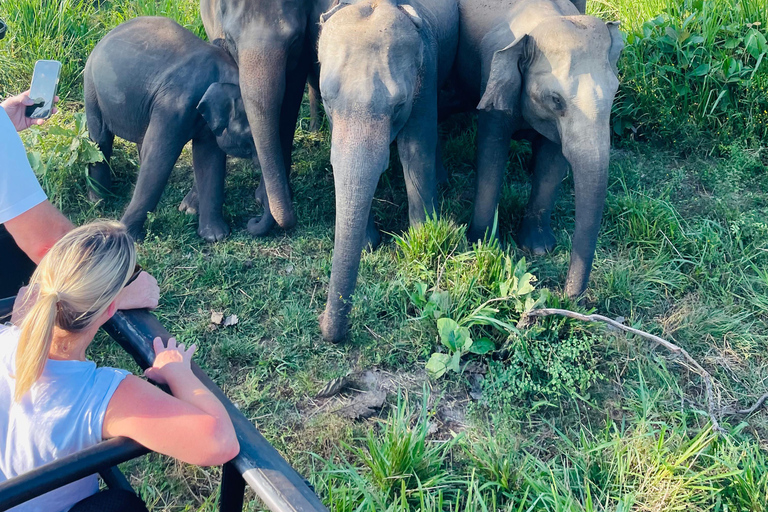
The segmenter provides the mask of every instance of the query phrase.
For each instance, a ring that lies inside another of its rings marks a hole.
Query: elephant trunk
[[[366,228],[374,194],[380,176],[388,164],[390,134],[388,120],[382,119],[370,120],[359,121],[334,120],[332,138],[331,161],[333,167],[336,203],[335,239],[332,264],[332,270],[325,312],[320,316],[320,327],[325,340],[333,342],[341,341],[347,333],[348,317],[352,305],[351,298],[356,284],[360,261],[365,242]]]
[[[286,77],[287,53],[284,49],[278,48],[271,50],[260,48],[256,49],[243,49],[239,51],[239,61],[240,85],[245,108],[255,144],[269,203],[269,209],[277,224],[284,228],[293,227],[296,223],[296,216],[292,204],[285,158],[280,136],[281,110],[286,88]]]
[[[596,128],[584,130],[583,126],[572,133],[563,135],[563,154],[570,164],[573,172],[575,189],[575,226],[572,242],[572,249],[565,290],[569,297],[576,298],[584,292],[588,283],[594,257],[606,197],[610,148],[609,125],[607,119],[603,122],[591,124]]]

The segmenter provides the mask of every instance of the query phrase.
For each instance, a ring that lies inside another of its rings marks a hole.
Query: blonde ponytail
[[[16,375],[15,398],[18,402],[40,376],[44,368],[52,343],[58,299],[57,294],[48,294],[40,296],[31,308],[23,322],[16,357]]]
[[[122,224],[111,221],[100,221],[85,225],[68,233],[54,245],[41,261],[31,279],[27,298],[19,309],[28,311],[23,317],[16,356],[16,381],[14,399],[20,401],[42,374],[50,352],[55,328],[70,332],[82,331],[92,326],[116,298],[130,277],[135,264],[135,249],[133,241]]]

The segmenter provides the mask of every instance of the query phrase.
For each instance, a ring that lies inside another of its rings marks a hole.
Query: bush
[[[768,4],[760,0],[688,0],[680,2],[664,1],[661,14],[637,27],[637,19],[621,19],[628,22],[627,43],[621,62],[621,86],[614,105],[613,129],[617,136],[635,135],[665,141],[690,140],[705,133],[716,140],[731,141],[735,138],[755,142],[768,138],[768,44],[765,30],[768,23]],[[637,11],[627,11],[622,6],[599,13],[605,16],[628,14],[639,15]]]

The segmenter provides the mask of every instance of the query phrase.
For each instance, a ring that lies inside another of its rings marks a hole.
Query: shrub
[[[669,0],[659,3],[655,12],[622,4],[602,9],[599,13],[605,16],[647,16],[650,12],[661,13],[639,25],[637,18],[626,17],[627,43],[621,63],[621,86],[614,105],[613,129],[617,136],[635,135],[674,142],[681,138],[691,138],[707,131],[713,139],[727,141],[737,138],[753,141],[764,140],[768,135],[768,45],[765,29],[768,23],[768,5],[759,0],[687,0],[680,2]]]

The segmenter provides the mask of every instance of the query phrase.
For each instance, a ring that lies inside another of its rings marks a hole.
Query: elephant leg
[[[397,137],[397,146],[404,173],[409,205],[409,220],[412,227],[424,222],[428,216],[434,216],[436,207],[437,189],[436,162],[438,157],[437,106],[434,94],[431,101],[423,100],[418,104],[414,104],[410,118]]]
[[[477,180],[473,216],[467,235],[469,240],[473,242],[484,239],[491,232],[496,214],[505,170],[508,157],[510,140],[514,131],[512,122],[506,114],[498,111],[479,111],[478,116],[477,147]]]
[[[542,255],[554,249],[556,242],[554,234],[551,228],[551,213],[554,207],[560,186],[568,171],[569,164],[562,154],[561,146],[543,137],[539,137],[534,144],[534,169],[531,194],[525,214],[517,235],[517,241],[520,246],[536,255]]]
[[[144,137],[140,156],[142,162],[132,198],[121,220],[126,226],[130,234],[136,239],[143,238],[143,228],[148,213],[156,208],[174,166],[180,155],[186,141],[169,142],[166,134],[177,132],[166,123],[151,123]]]
[[[255,201],[264,207],[262,216],[250,219],[247,225],[247,230],[251,235],[260,237],[265,236],[273,229],[276,224],[275,220],[271,213],[269,206],[269,203],[263,178],[262,179],[255,193]]]
[[[199,209],[199,200],[197,190],[197,185],[198,184],[194,183],[191,189],[183,199],[178,208],[180,212],[181,211],[187,214],[194,215],[198,213]]]
[[[104,131],[101,135],[100,139],[97,144],[104,157],[103,161],[94,163],[89,165],[89,199],[94,202],[103,199],[104,196],[110,192],[112,183],[111,172],[109,164],[113,150],[114,136],[111,132]]]
[[[94,202],[99,200],[111,190],[111,171],[109,164],[113,150],[114,134],[107,128],[103,122],[101,112],[96,99],[88,97],[93,95],[93,93],[89,94],[89,87],[86,87],[86,97],[87,103],[86,116],[90,139],[97,144],[104,157],[103,161],[90,164],[88,173],[89,179],[89,199]]]
[[[210,243],[222,240],[230,233],[230,228],[223,218],[222,213],[224,198],[224,193],[226,166],[226,155],[218,146],[215,138],[210,134],[198,139],[194,139],[192,147],[195,178],[195,186],[199,192],[199,220],[198,235]]]

